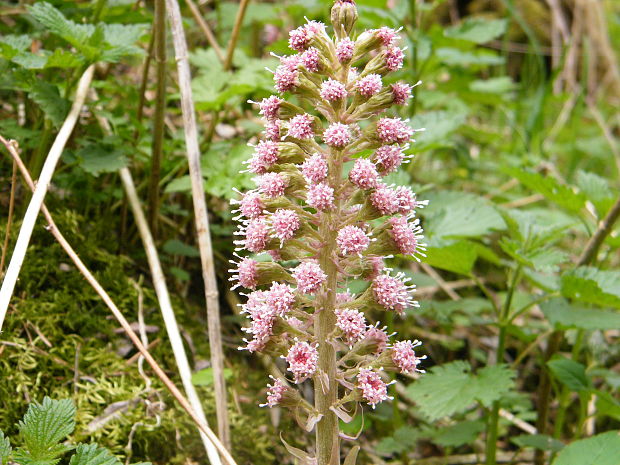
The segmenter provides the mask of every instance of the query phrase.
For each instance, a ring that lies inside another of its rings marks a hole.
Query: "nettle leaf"
[[[75,427],[75,419],[76,409],[71,399],[55,400],[45,397],[42,403],[31,403],[25,415],[18,425],[24,444],[23,448],[16,449],[15,461],[21,464],[31,464],[36,461],[38,465],[55,465],[59,460],[59,456],[72,448],[59,443],[67,436],[72,433]]]
[[[532,435],[523,435],[512,438],[511,441],[523,448],[530,447],[541,450],[547,450],[557,452],[564,448],[564,444],[560,441],[550,436],[541,434],[536,434]]]
[[[35,103],[37,103],[45,114],[55,126],[60,126],[63,122],[69,110],[70,105],[68,101],[61,96],[58,87],[46,81],[37,81],[32,87],[29,96]]]
[[[441,428],[433,435],[432,439],[434,443],[444,447],[457,447],[468,444],[472,444],[478,436],[481,433],[485,430],[485,426],[484,422],[480,420],[474,421],[466,421],[457,423],[447,427]]]
[[[421,437],[420,431],[410,426],[403,426],[396,430],[393,435],[382,439],[375,448],[378,453],[385,455],[391,455],[395,453],[401,453],[405,451],[414,448],[417,442]]]
[[[202,174],[206,178],[205,187],[205,191],[211,195],[218,197],[232,198],[236,195],[232,188],[236,188],[241,190],[253,187],[252,174],[245,172],[243,173],[239,172],[245,169],[243,162],[247,159],[252,151],[252,148],[244,144],[240,144],[233,141],[228,141],[221,144],[214,144],[211,150],[202,158]]]
[[[449,140],[448,135],[456,130],[465,123],[467,114],[463,112],[431,111],[430,112],[420,113],[413,118],[410,124],[414,129],[428,128],[428,130],[415,134],[416,141],[415,150],[423,150],[449,144]]]
[[[118,465],[122,463],[106,449],[100,447],[95,443],[90,444],[81,444],[77,446],[75,453],[70,460],[69,465]]]
[[[523,168],[510,167],[503,169],[506,173],[516,178],[524,185],[530,189],[541,194],[547,199],[552,202],[572,213],[578,213],[585,205],[585,196],[582,192],[577,192],[570,187],[559,183],[559,181],[549,175],[543,175],[539,173],[523,169]]]
[[[0,465],[4,465],[8,463],[8,459],[11,453],[12,449],[10,443],[9,438],[4,436],[4,434],[0,429]]]
[[[83,64],[83,61],[80,56],[67,50],[60,49],[56,49],[52,54],[47,57],[47,61],[44,68],[62,68],[64,69],[77,67]]]
[[[614,193],[610,187],[608,181],[604,178],[592,173],[580,170],[577,174],[577,184],[587,197],[596,207],[599,217],[603,217],[612,205],[614,201],[615,197]]]
[[[79,50],[83,50],[94,31],[95,26],[87,24],[79,24],[67,19],[61,12],[49,3],[45,2],[39,2],[27,8],[31,15],[51,32],[61,37],[71,44]]]
[[[551,465],[618,465],[620,462],[620,431],[610,431],[585,439],[576,441],[565,447],[558,455]]]
[[[115,172],[127,165],[128,161],[122,149],[112,144],[102,143],[91,143],[80,149],[76,154],[80,161],[80,166],[87,172],[94,176],[98,176],[102,173]]]
[[[570,303],[567,299],[556,298],[540,304],[541,310],[554,328],[563,330],[577,328],[587,330],[608,330],[620,328],[620,312],[609,310],[583,307]]]
[[[31,44],[32,40],[28,35],[6,35],[0,38],[0,52],[1,56],[9,60],[21,52],[27,51]]]
[[[508,23],[506,19],[490,19],[479,17],[469,17],[459,24],[448,28],[444,30],[444,35],[451,38],[469,41],[476,43],[485,43],[497,38],[505,33]]]
[[[503,238],[499,244],[503,251],[505,252],[515,260],[523,265],[534,269],[537,271],[545,273],[557,272],[559,269],[559,265],[567,261],[569,257],[566,253],[554,248],[537,248],[527,251],[522,250],[520,243],[511,239]]]
[[[419,406],[422,413],[432,421],[467,410],[475,401],[479,401],[483,406],[488,406],[494,401],[498,400],[512,388],[515,372],[504,365],[498,365],[486,367],[479,371],[477,375],[472,374],[470,365],[463,361],[457,361],[435,367],[424,377],[408,386],[407,395]]]
[[[586,373],[585,367],[581,364],[572,360],[564,358],[557,358],[547,362],[547,365],[556,379],[573,391],[580,392],[589,390],[592,386],[591,380]]]
[[[46,65],[48,60],[48,56],[36,54],[29,52],[21,52],[14,56],[11,61],[17,64],[26,69],[43,69]]]
[[[470,241],[462,240],[456,241],[444,240],[440,238],[432,238],[427,245],[426,256],[424,262],[431,266],[464,275],[469,275],[477,259],[478,255],[476,249]]]
[[[604,306],[611,306],[616,308],[620,308],[620,271],[606,271],[593,267],[580,267],[574,270],[571,270],[563,274],[561,278],[561,292],[564,297]]]

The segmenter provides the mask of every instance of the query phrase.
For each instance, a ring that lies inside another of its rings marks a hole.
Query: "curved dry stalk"
[[[192,196],[204,285],[207,310],[209,339],[213,372],[219,437],[225,445],[230,446],[230,432],[227,405],[227,395],[224,374],[224,356],[222,346],[219,302],[217,284],[210,233],[208,214],[200,162],[200,153],[192,93],[190,69],[187,57],[187,45],[183,29],[180,9],[176,0],[167,0],[168,11],[173,37],[175,53],[177,62],[186,147],[192,190]]]
[[[109,308],[137,349],[149,364],[171,394],[188,414],[198,427],[202,435],[209,444],[209,449],[216,450],[214,454],[215,460],[209,457],[213,465],[222,464],[217,453],[220,453],[226,465],[237,465],[228,451],[209,427],[206,421],[201,417],[200,412],[196,412],[191,404],[191,396],[188,401],[151,355],[122,313],[107,293],[88,269],[58,229],[47,207],[42,203],[41,208],[48,224],[48,229],[53,235],[81,273]],[[17,152],[16,145],[0,136],[0,141],[7,149],[17,163],[21,173],[31,190],[35,191],[35,185],[26,167]],[[146,220],[142,212],[142,221],[146,224]]]
[[[93,77],[95,66],[91,65],[85,71],[79,81],[72,107],[63,124],[47,156],[35,189],[22,223],[12,256],[0,289],[0,330],[1,330],[8,307],[30,240],[37,218],[57,164],[76,123],[83,105]]]
[[[193,0],[186,0],[187,5],[188,5],[195,20],[203,32],[206,38],[210,45],[214,50],[220,62],[223,64],[225,63],[225,58],[221,49],[216,39],[207,22],[203,19],[200,11],[196,5]]]
[[[225,63],[224,64],[224,70],[230,70],[232,63],[234,53],[245,14],[247,7],[249,3],[249,0],[241,0],[237,13],[230,41],[228,45]]]

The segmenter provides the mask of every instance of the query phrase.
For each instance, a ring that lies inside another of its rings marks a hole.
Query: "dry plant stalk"
[[[91,65],[86,70],[79,80],[73,104],[47,156],[34,192],[21,225],[17,241],[0,289],[0,331],[13,293],[36,221],[57,164],[76,123],[85,100],[93,77],[95,66]]]

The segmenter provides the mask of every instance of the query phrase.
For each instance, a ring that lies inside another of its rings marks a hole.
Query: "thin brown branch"
[[[237,13],[230,41],[228,45],[225,63],[224,64],[224,70],[230,70],[232,65],[234,53],[245,14],[247,7],[249,3],[249,0],[241,0]]]
[[[215,51],[216,55],[221,63],[224,64],[226,61],[225,57],[212,31],[208,24],[203,18],[201,13],[197,6],[193,0],[186,0],[187,5],[188,5],[195,20],[205,36],[210,45],[213,49]]]

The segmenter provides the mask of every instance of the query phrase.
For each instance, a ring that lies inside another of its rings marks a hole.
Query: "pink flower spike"
[[[410,187],[406,186],[398,186],[395,190],[398,200],[399,205],[398,210],[399,213],[406,214],[414,211],[417,207],[422,207],[428,203],[426,201],[418,202],[415,194]]]
[[[394,104],[399,105],[406,105],[409,99],[412,98],[412,87],[405,83],[397,83],[391,85],[391,89],[393,97]]]
[[[272,95],[272,96],[263,99],[259,104],[260,109],[259,113],[268,120],[272,120],[277,118],[279,109],[281,104],[284,101],[276,96]]]
[[[374,95],[380,91],[382,87],[382,83],[381,76],[377,74],[369,74],[356,82],[355,86],[360,95],[364,97],[369,98]]]
[[[338,232],[336,241],[340,250],[343,255],[356,254],[360,254],[367,249],[370,243],[370,240],[366,233],[360,228],[351,224],[340,229]]]
[[[265,122],[265,129],[264,133],[267,140],[275,142],[281,142],[281,121],[279,120],[269,121],[269,120]]]
[[[299,291],[306,294],[315,294],[320,288],[327,278],[327,276],[316,261],[306,261],[297,266],[293,271],[292,275],[296,282]]]
[[[292,372],[295,379],[295,383],[299,383],[303,381],[314,374],[317,368],[318,360],[318,352],[316,346],[311,345],[307,342],[303,342],[297,341],[289,350],[287,355],[285,358],[289,365],[288,370]]]
[[[289,123],[288,133],[287,135],[294,138],[303,140],[308,139],[312,139],[314,135],[313,127],[314,121],[313,117],[308,114],[299,114],[292,118]]]
[[[406,157],[401,147],[397,145],[385,145],[377,149],[375,153],[375,161],[382,168],[382,172],[386,174],[396,171],[398,167],[402,164]]]
[[[271,408],[279,404],[282,399],[284,394],[289,388],[282,380],[274,378],[273,376],[269,376],[273,380],[273,384],[268,384],[267,387],[268,388],[267,395],[267,403],[258,405],[261,407],[267,407]]]
[[[336,50],[336,55],[340,63],[345,63],[351,60],[353,56],[355,44],[352,40],[347,37],[345,37],[337,43]]]
[[[379,402],[392,398],[387,395],[387,384],[383,381],[378,373],[369,369],[361,369],[357,377],[357,386],[362,392],[362,396],[367,403],[371,405],[373,410]]]
[[[399,208],[399,200],[396,191],[381,183],[377,188],[370,196],[371,204],[383,215],[389,215],[397,212]]]
[[[321,84],[320,94],[323,99],[330,102],[340,100],[346,98],[348,94],[346,89],[344,85],[340,82],[332,79],[329,79]]]
[[[356,161],[353,167],[349,173],[349,180],[357,187],[364,190],[371,189],[377,187],[379,179],[379,174],[374,163],[367,159],[359,158]]]
[[[396,143],[403,144],[409,141],[415,131],[405,122],[398,118],[381,118],[377,123],[377,135],[384,144],[391,144]]]
[[[336,325],[344,334],[345,339],[350,346],[359,340],[364,336],[367,326],[366,320],[363,313],[357,310],[345,308],[335,310],[337,320],[336,321]]]
[[[386,273],[380,275],[375,278],[372,284],[373,295],[378,304],[389,310],[393,310],[399,313],[403,313],[405,309],[413,306],[418,307],[419,305],[417,301],[413,300],[411,293],[415,291],[415,286],[406,284],[408,280],[402,272],[393,277]]]
[[[263,174],[278,161],[279,150],[277,142],[269,141],[260,141],[258,145],[256,146],[254,154],[249,164],[249,171],[258,174]]]
[[[291,239],[299,228],[301,224],[299,217],[295,211],[286,209],[277,209],[271,217],[271,225],[274,236],[280,240],[281,246],[284,241]]]
[[[334,189],[324,183],[319,183],[317,184],[312,184],[308,187],[308,191],[306,197],[306,203],[310,206],[315,208],[320,211],[327,211],[334,207]]]
[[[391,47],[386,51],[385,58],[385,65],[389,71],[395,71],[402,68],[404,61],[404,55],[403,50],[398,47]]]
[[[418,261],[420,261],[418,256],[424,256],[425,244],[418,242],[425,237],[421,234],[423,229],[419,226],[419,220],[417,219],[410,223],[407,222],[407,218],[403,216],[389,218],[389,222],[391,226],[389,233],[399,250],[402,254],[411,255]]]
[[[282,174],[278,173],[267,173],[260,176],[257,180],[257,184],[258,182],[260,192],[270,198],[275,198],[284,195],[286,187],[288,186],[288,180]]]
[[[250,289],[255,289],[258,283],[258,269],[256,261],[248,257],[242,258],[235,254],[239,259],[239,262],[229,261],[233,264],[238,266],[234,269],[227,270],[232,273],[230,280],[233,281],[238,281],[231,289],[233,290],[240,286]]]
[[[343,148],[351,142],[352,136],[348,126],[344,124],[340,123],[333,123],[324,131],[323,138],[326,144],[332,147]]]
[[[315,47],[311,47],[302,54],[300,61],[303,66],[310,72],[319,72],[320,57],[319,52]]]
[[[423,344],[417,340],[413,341],[407,340],[403,340],[395,343],[392,349],[392,359],[402,373],[412,373],[416,372],[425,373],[425,370],[419,369],[417,367],[426,356],[417,357],[413,349]]]
[[[301,165],[301,171],[303,176],[308,183],[318,183],[324,180],[328,174],[328,165],[324,156],[316,152]]]

